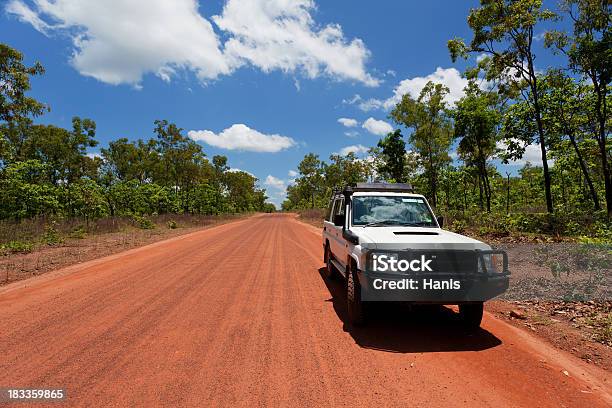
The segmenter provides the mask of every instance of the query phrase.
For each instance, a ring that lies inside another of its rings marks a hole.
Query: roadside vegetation
[[[155,120],[148,139],[129,140],[125,137],[115,140],[95,154],[89,153],[99,145],[96,136],[96,122],[74,116],[70,130],[52,125],[37,124],[33,121],[51,108],[28,95],[31,77],[45,74],[43,67],[37,63],[30,67],[24,65],[22,53],[4,44],[0,44],[0,252],[4,254],[16,252],[29,252],[43,243],[54,245],[67,238],[114,231],[130,225],[143,229],[153,229],[161,223],[171,228],[178,226],[184,220],[189,219],[192,226],[194,218],[201,217],[203,222],[212,216],[260,211],[275,211],[274,205],[266,202],[266,190],[259,188],[256,177],[242,171],[232,171],[225,156],[207,157],[201,146],[189,139],[177,125],[166,120]]]
[[[398,127],[371,148],[367,159],[359,159],[353,154],[332,156],[326,161],[313,154],[306,155],[298,167],[299,175],[289,189],[282,209],[291,211],[326,207],[333,189],[359,181],[380,180],[411,183],[417,192],[426,195],[438,214],[444,215],[450,229],[475,235],[509,236],[515,234],[586,237],[608,243],[612,242],[611,122],[609,107],[611,100],[609,88],[612,59],[609,3],[595,0],[563,0],[555,12],[546,9],[536,0],[483,2],[468,15],[468,24],[474,35],[470,43],[458,38],[450,40],[448,46],[452,59],[476,57],[477,63],[463,74],[469,81],[463,98],[453,105],[445,102],[449,89],[440,84],[428,83],[416,99],[406,94],[388,115]],[[542,71],[536,66],[535,35],[542,32],[547,52],[558,54],[563,65]],[[565,18],[574,24],[571,32],[545,31],[542,24]],[[501,173],[496,164],[521,159],[525,164],[515,173]]]

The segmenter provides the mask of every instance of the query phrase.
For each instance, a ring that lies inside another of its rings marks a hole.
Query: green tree
[[[39,215],[54,213],[60,210],[57,188],[47,180],[48,165],[36,160],[27,160],[27,161],[12,163],[3,169],[0,179],[0,218],[13,218],[18,220]]]
[[[87,148],[97,146],[98,142],[95,139],[95,122],[89,119],[82,119],[75,116],[72,121],[74,127],[71,131],[51,125],[33,125],[30,131],[25,157],[35,159],[48,164],[50,181],[55,184],[65,183],[69,184],[74,182],[85,175],[90,175],[98,169],[92,169],[92,159],[86,156]]]
[[[156,144],[154,140],[144,141],[140,139],[135,142],[129,142],[127,138],[121,138],[117,140],[109,142],[108,148],[101,149],[101,154],[104,160],[104,172],[108,174],[112,179],[117,179],[123,181],[132,180],[136,180],[141,183],[153,180],[155,176],[159,173],[160,158],[156,150]]]
[[[560,31],[551,31],[545,34],[545,42],[547,46],[553,46],[567,56],[570,68],[575,72],[590,80],[594,97],[592,101],[596,118],[596,125],[592,134],[598,145],[604,180],[608,217],[612,217],[612,172],[608,150],[609,136],[609,112],[608,108],[609,86],[612,76],[612,38],[611,19],[612,3],[604,0],[561,0],[561,8],[571,19],[573,23],[573,30],[572,34]]]
[[[315,201],[316,196],[324,190],[323,180],[323,163],[319,160],[318,155],[309,152],[298,165],[298,170],[300,174],[299,183],[306,196],[310,198],[311,202],[311,208],[316,208]]]
[[[380,148],[380,162],[377,168],[378,174],[384,178],[390,181],[401,183],[406,181],[405,173],[406,159],[406,152],[405,143],[401,131],[398,129],[390,133],[378,142],[377,147]]]
[[[330,163],[323,166],[323,171],[325,184],[329,191],[326,191],[325,194],[331,194],[331,189],[338,188],[342,188],[347,185],[353,185],[358,182],[365,182],[371,174],[371,169],[367,162],[359,159],[351,152],[344,156],[335,154],[330,156]]]
[[[438,179],[441,169],[451,161],[448,154],[452,140],[452,123],[444,99],[449,92],[448,88],[440,84],[435,84],[430,81],[425,85],[416,101],[407,93],[391,112],[390,116],[395,122],[413,130],[409,138],[409,142],[419,157],[419,162],[423,166],[425,175],[428,180],[430,195],[433,206],[437,206]]]
[[[497,131],[501,120],[501,116],[497,102],[497,95],[492,92],[482,91],[474,81],[470,81],[465,90],[466,94],[456,105],[454,112],[455,125],[454,130],[455,137],[460,139],[457,150],[460,157],[467,165],[476,168],[480,181],[480,197],[485,194],[487,211],[491,212],[491,187],[489,179],[488,162],[496,153]]]
[[[37,116],[43,113],[45,106],[33,98],[25,95],[30,89],[30,78],[36,75],[40,75],[44,73],[44,69],[41,64],[37,62],[32,66],[28,67],[23,64],[23,55],[18,51],[0,42],[0,121],[6,122],[11,125],[23,118],[27,118],[31,116]]]
[[[479,66],[485,70],[487,80],[497,80],[499,91],[507,96],[514,97],[522,94],[525,101],[532,105],[540,148],[544,175],[544,183],[547,211],[553,212],[550,171],[548,166],[546,133],[542,121],[542,112],[538,84],[538,78],[534,62],[536,57],[533,47],[534,30],[538,23],[557,18],[553,12],[542,8],[542,0],[480,0],[480,7],[471,10],[467,20],[474,34],[472,41],[467,46],[461,38],[455,38],[447,43],[453,62],[460,56],[465,57],[470,53],[483,54],[488,56],[480,62]],[[529,90],[528,94],[520,92],[525,86]]]
[[[569,77],[558,70],[551,70],[541,79],[542,91],[543,121],[550,134],[556,134],[559,138],[568,137],[591,196],[595,210],[601,209],[596,189],[582,151],[579,145],[584,136],[595,124],[589,120],[589,111],[591,107],[589,103],[590,90],[585,85],[577,83],[574,79]]]

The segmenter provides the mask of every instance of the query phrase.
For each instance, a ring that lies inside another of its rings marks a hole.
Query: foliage
[[[380,149],[380,154],[382,159],[376,169],[379,176],[390,181],[392,180],[399,183],[405,182],[405,165],[406,160],[405,143],[402,137],[401,131],[399,129],[389,134],[378,142],[378,146]]]
[[[497,106],[498,98],[494,92],[482,91],[473,79],[466,88],[466,94],[457,104],[453,114],[455,122],[454,131],[454,137],[460,139],[457,150],[460,158],[464,161],[466,165],[475,168],[479,177],[480,197],[484,194],[486,198],[486,205],[487,211],[491,212],[491,187],[489,177],[488,162],[497,152],[496,143],[498,139],[497,131],[502,116]],[[479,207],[483,208],[481,199]]]
[[[509,0],[495,1],[481,0],[480,7],[472,9],[468,18],[468,24],[473,32],[473,39],[467,46],[461,38],[455,38],[447,43],[453,62],[459,57],[466,57],[470,52],[486,56],[479,62],[477,71],[484,70],[486,80],[496,81],[499,93],[510,98],[523,98],[531,107],[542,155],[542,164],[544,175],[544,185],[547,209],[549,213],[553,213],[550,173],[548,167],[546,147],[546,134],[542,124],[541,111],[538,89],[538,77],[534,62],[536,58],[533,46],[534,30],[540,23],[556,19],[557,15],[551,11],[542,7],[542,0]]]
[[[5,44],[0,43],[0,122],[3,121],[9,124],[17,123],[31,115],[36,116],[42,114],[45,106],[33,98],[26,96],[26,92],[30,90],[30,77],[42,74],[44,70],[40,63],[36,63],[31,67],[26,67],[23,63],[23,55],[18,51]]]
[[[449,151],[452,140],[452,122],[444,99],[449,92],[448,88],[440,84],[435,84],[430,81],[424,87],[415,101],[409,94],[404,95],[402,99],[392,111],[390,115],[395,122],[413,130],[408,139],[419,159],[419,164],[423,167],[425,176],[428,180],[428,193],[433,206],[437,206],[439,176],[443,167],[450,162]]]
[[[32,251],[34,247],[33,243],[18,241],[11,241],[0,245],[0,254],[5,252],[10,253],[27,253]]]
[[[141,229],[153,229],[155,228],[155,224],[148,218],[144,216],[137,215],[133,215],[132,218],[136,226]]]
[[[569,34],[565,32],[553,30],[546,33],[545,42],[548,47],[553,47],[564,54],[567,58],[570,70],[584,78],[588,78],[591,84],[590,88],[592,95],[590,102],[595,124],[592,128],[591,137],[597,142],[604,182],[608,216],[612,217],[612,169],[611,158],[608,150],[610,145],[609,114],[609,85],[612,78],[612,42],[611,17],[612,5],[609,1],[595,0],[561,0],[561,10],[570,17],[573,23],[573,32]]]

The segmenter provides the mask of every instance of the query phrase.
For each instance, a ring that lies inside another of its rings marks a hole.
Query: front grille
[[[429,259],[433,259],[431,265],[434,273],[441,273],[464,274],[476,273],[478,268],[478,257],[475,251],[463,250],[433,250],[415,251],[411,251],[411,258],[419,257],[424,254]]]
[[[409,271],[409,273],[424,274],[473,274],[478,272],[478,260],[479,256],[476,250],[436,250],[426,249],[422,250],[408,249],[410,250],[392,251],[374,251],[368,258],[368,270],[373,271],[373,265],[372,254],[384,254],[391,255],[399,260],[405,260],[409,262],[413,260],[421,260],[423,256],[428,260],[432,260],[428,264],[431,270],[419,271]]]

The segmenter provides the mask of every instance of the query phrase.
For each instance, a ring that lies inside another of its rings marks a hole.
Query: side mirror
[[[437,221],[439,225],[440,228],[443,228],[444,224],[444,218],[443,216],[439,216],[438,218],[437,216]]]
[[[359,243],[359,238],[356,234],[349,230],[345,229],[344,231],[343,229],[343,238],[349,242],[355,245],[358,245]]]
[[[344,226],[345,218],[345,216],[343,215],[334,215],[333,220],[334,225],[337,226]]]

